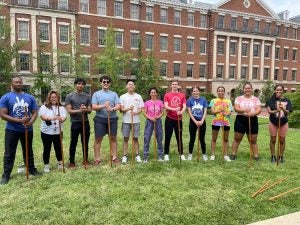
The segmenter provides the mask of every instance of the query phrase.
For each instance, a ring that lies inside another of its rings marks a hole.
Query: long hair
[[[50,103],[50,98],[52,94],[55,94],[57,98],[57,102],[58,106],[61,106],[62,105],[60,100],[60,96],[58,92],[54,91],[50,91],[47,96],[46,102],[45,105],[47,108],[51,108],[52,106],[51,101]]]

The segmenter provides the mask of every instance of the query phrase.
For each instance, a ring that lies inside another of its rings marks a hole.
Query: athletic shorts
[[[212,125],[212,130],[221,130],[219,129],[223,127],[222,126],[218,126]],[[229,131],[230,130],[230,126],[224,126],[224,131]]]
[[[236,118],[234,125],[234,131],[238,133],[245,134],[249,134],[249,117],[244,116],[240,115],[237,115]],[[250,118],[251,128],[251,134],[258,134],[258,120],[257,116]]]
[[[108,126],[108,122],[107,118],[96,118],[98,119],[94,119],[94,130],[95,136],[96,138],[103,137],[107,134],[109,134]],[[114,118],[110,119],[110,135],[112,136],[116,136],[117,134],[118,120],[117,118]]]
[[[130,135],[131,127],[131,123],[122,123],[122,131],[123,137],[127,137],[127,139]],[[136,139],[137,138],[139,137],[140,129],[140,123],[134,123],[133,126],[133,130],[134,130],[133,135]]]

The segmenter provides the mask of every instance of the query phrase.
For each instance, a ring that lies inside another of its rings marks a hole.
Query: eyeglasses
[[[110,81],[102,81],[103,84],[110,84]]]

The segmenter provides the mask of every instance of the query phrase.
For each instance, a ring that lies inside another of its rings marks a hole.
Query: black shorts
[[[223,126],[218,126],[212,125],[212,130],[221,130],[219,129]],[[230,130],[230,126],[224,126],[224,131],[229,131]]]
[[[106,118],[94,118],[94,130],[95,136],[96,138],[103,137],[107,134],[109,134],[108,127],[108,119]],[[117,135],[118,119],[116,118],[111,118],[110,121],[110,134],[111,136],[115,136]]]
[[[248,117],[241,115],[237,115],[236,118],[234,125],[234,131],[243,134],[249,134],[249,117]],[[250,117],[251,129],[251,134],[258,134],[258,120],[257,116],[253,117]]]

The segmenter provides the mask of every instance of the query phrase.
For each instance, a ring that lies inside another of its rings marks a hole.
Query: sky
[[[300,15],[300,0],[262,0],[276,13],[283,12],[281,11],[288,10],[289,12],[289,18],[299,15]],[[213,4],[214,4],[219,2],[223,0],[195,0],[198,1]],[[250,0],[250,2],[251,4],[251,1],[255,1],[254,0]]]

